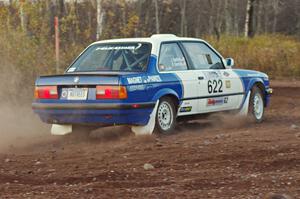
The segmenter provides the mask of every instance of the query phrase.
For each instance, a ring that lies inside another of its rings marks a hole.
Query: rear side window
[[[159,70],[162,71],[174,71],[187,70],[187,64],[183,54],[177,43],[167,43],[161,45],[159,60]]]
[[[78,58],[68,70],[67,72],[78,72],[101,71],[146,71],[148,62],[151,52],[151,44],[145,43],[137,43],[117,43],[97,44],[90,47]]]
[[[224,69],[221,58],[211,49],[205,44],[204,43],[196,42],[184,42],[182,43],[188,54],[192,62],[194,68],[197,69]]]

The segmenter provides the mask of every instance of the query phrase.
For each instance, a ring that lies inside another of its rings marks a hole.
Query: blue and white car
[[[52,124],[52,134],[67,134],[82,126],[94,127],[120,125],[129,125],[136,134],[150,134],[155,130],[164,134],[172,133],[178,120],[185,118],[193,118],[216,112],[233,111],[245,115],[250,115],[254,121],[259,122],[263,120],[265,109],[268,105],[272,90],[269,86],[269,79],[267,75],[261,72],[249,70],[233,69],[234,62],[232,58],[225,59],[210,45],[206,41],[193,38],[184,38],[166,34],[162,34],[144,38],[116,39],[96,42],[87,47],[67,69],[64,74],[60,75],[39,77],[36,81],[35,90],[35,99],[32,105],[34,111],[44,122]]]

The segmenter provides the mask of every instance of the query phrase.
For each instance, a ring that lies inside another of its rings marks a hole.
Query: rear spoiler
[[[61,74],[51,75],[44,75],[39,77],[53,77],[70,76],[116,76],[132,74],[138,74],[138,72],[131,72],[123,71],[125,72],[115,71],[101,71],[97,72],[74,72]]]

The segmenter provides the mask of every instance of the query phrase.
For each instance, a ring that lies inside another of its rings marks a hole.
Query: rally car
[[[190,118],[211,113],[229,111],[251,116],[255,122],[263,121],[265,107],[268,106],[272,90],[269,86],[269,79],[267,75],[261,72],[249,70],[233,69],[234,63],[232,58],[225,59],[210,45],[204,40],[192,38],[184,38],[166,34],[162,34],[144,38],[115,39],[96,42],[87,47],[67,69],[63,75],[45,76],[40,77],[36,80],[35,91],[35,99],[32,105],[34,111],[44,122],[52,124],[52,134],[67,134],[82,126],[93,127],[121,125],[129,125],[136,134],[151,134],[154,130],[161,133],[166,134],[173,132],[177,121],[183,118]]]

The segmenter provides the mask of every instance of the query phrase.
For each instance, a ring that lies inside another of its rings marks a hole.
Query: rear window
[[[94,45],[88,48],[71,66],[66,72],[82,72],[105,71],[132,71],[141,72],[146,70],[148,62],[151,52],[151,44],[147,43],[120,43],[98,44]]]

